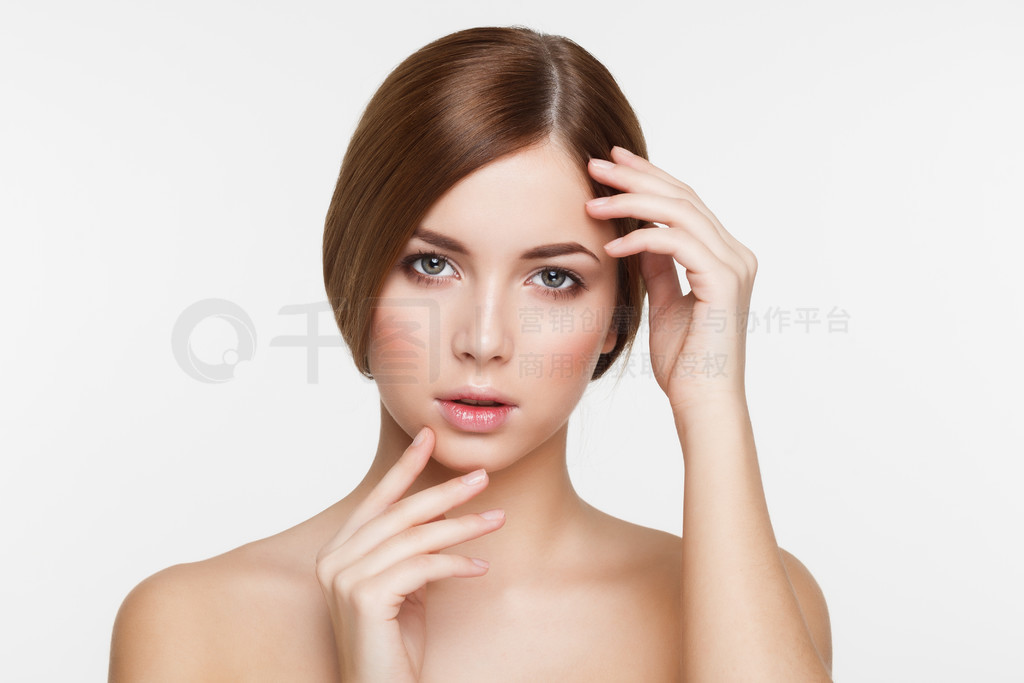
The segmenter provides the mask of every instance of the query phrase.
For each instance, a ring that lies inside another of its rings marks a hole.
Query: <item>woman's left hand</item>
[[[757,264],[754,254],[727,231],[691,188],[644,159],[616,146],[611,152],[612,162],[592,158],[588,169],[594,180],[624,193],[592,200],[586,204],[589,215],[600,220],[627,217],[663,224],[668,227],[646,226],[605,245],[608,255],[620,258],[640,253],[642,274],[649,296],[650,350],[654,376],[674,409],[685,409],[719,397],[745,398],[744,375],[747,320]],[[683,296],[675,263],[683,265],[691,291]]]

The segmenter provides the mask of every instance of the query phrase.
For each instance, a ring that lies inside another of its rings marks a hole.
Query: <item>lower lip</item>
[[[498,429],[505,423],[515,406],[510,405],[492,406],[475,406],[438,399],[441,412],[444,418],[453,426],[464,431],[484,433]]]

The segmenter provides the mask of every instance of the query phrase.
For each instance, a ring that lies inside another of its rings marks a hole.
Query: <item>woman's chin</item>
[[[468,444],[461,448],[453,444],[446,447],[438,444],[431,455],[433,461],[457,474],[468,473],[482,468],[490,472],[494,472],[504,469],[518,460],[514,457],[510,457],[509,450],[486,446],[476,446]]]

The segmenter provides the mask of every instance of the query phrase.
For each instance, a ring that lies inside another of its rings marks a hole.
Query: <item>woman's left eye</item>
[[[566,271],[559,269],[546,269],[541,271],[534,276],[535,281],[539,278],[538,284],[549,289],[568,289],[579,283]]]

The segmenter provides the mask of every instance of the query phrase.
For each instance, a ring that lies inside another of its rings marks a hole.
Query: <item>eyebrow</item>
[[[576,242],[564,242],[544,245],[531,248],[520,255],[520,260],[533,260],[579,253],[588,255],[596,261],[601,261],[593,252]],[[412,235],[441,249],[465,255],[469,254],[468,248],[461,242],[455,239],[419,226]]]

